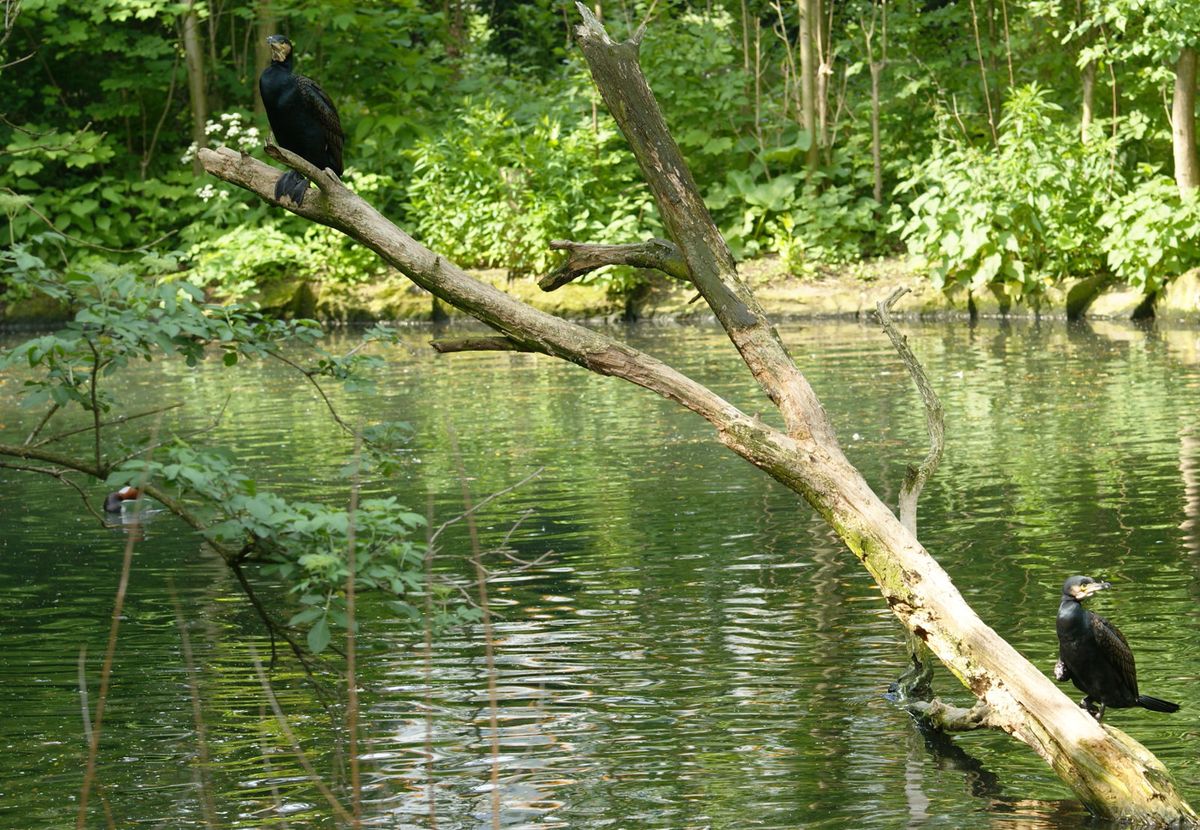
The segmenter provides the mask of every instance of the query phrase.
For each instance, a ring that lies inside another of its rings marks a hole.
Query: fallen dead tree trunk
[[[600,374],[622,378],[678,403],[710,421],[722,443],[806,499],[823,516],[872,575],[892,612],[979,700],[971,711],[935,706],[930,716],[947,729],[997,728],[1015,736],[1043,757],[1094,814],[1149,825],[1196,824],[1196,815],[1176,791],[1167,772],[1147,749],[1113,728],[1100,726],[972,611],[941,567],[877,496],[843,454],[818,399],[738,273],[667,128],[638,64],[639,33],[629,42],[615,43],[584,7],[579,39],[597,86],[628,141],[654,193],[678,257],[666,249],[669,270],[686,275],[712,309],[763,390],[779,409],[785,429],[778,429],[738,409],[702,385],[655,358],[598,333],[534,309],[481,282],[409,237],[331,175],[276,147],[268,151],[317,183],[322,195],[289,210],[339,230],[367,246],[423,288],[496,329],[498,336],[436,343],[440,351],[516,349],[564,359]],[[226,149],[199,152],[207,172],[271,201],[278,170],[248,156]],[[646,264],[645,246],[588,246],[588,267],[608,262]]]

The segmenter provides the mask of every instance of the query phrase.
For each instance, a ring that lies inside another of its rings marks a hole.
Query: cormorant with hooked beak
[[[1056,622],[1059,645],[1059,660],[1054,669],[1055,678],[1060,681],[1071,680],[1085,695],[1081,703],[1098,721],[1102,720],[1106,707],[1117,708],[1141,707],[1154,711],[1171,713],[1180,709],[1178,704],[1138,693],[1134,656],[1124,636],[1116,626],[1082,606],[1081,601],[1112,585],[1086,576],[1072,576],[1065,581]]]
[[[301,156],[319,169],[330,169],[340,177],[343,172],[344,135],[336,108],[326,93],[312,79],[293,73],[293,48],[289,39],[281,35],[273,35],[267,38],[272,54],[272,62],[263,72],[259,80],[260,92],[275,141],[280,146]],[[286,195],[297,205],[301,204],[308,187],[308,179],[294,170],[289,170],[276,182],[275,193],[277,201]]]

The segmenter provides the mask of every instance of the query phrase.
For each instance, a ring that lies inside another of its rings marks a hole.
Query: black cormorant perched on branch
[[[1081,705],[1100,721],[1107,707],[1118,708],[1142,707],[1154,711],[1173,713],[1180,708],[1178,704],[1138,693],[1134,656],[1125,638],[1118,628],[1100,616],[1084,608],[1080,602],[1111,585],[1086,576],[1072,576],[1065,581],[1056,622],[1059,645],[1059,660],[1053,673],[1058,681],[1071,680],[1077,688],[1085,693]]]
[[[267,38],[272,54],[272,62],[264,71],[259,79],[260,92],[275,140],[278,145],[301,156],[319,169],[330,169],[340,177],[343,172],[344,135],[336,108],[326,93],[310,78],[293,73],[293,50],[291,42],[283,35],[273,35]],[[296,171],[287,171],[276,183],[275,194],[277,201],[286,195],[299,206],[308,188],[308,179]]]

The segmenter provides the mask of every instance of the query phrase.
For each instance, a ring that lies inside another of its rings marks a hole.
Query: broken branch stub
[[[677,247],[667,240],[652,238],[641,243],[610,245],[558,240],[550,242],[550,249],[568,251],[568,257],[555,271],[539,280],[538,285],[544,291],[551,291],[607,265],[626,265],[639,268],[658,270],[675,279],[690,281],[688,269]]]

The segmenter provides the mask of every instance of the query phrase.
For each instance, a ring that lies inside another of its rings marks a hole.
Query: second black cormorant
[[[1072,576],[1065,581],[1056,622],[1059,645],[1059,660],[1055,667],[1055,678],[1060,681],[1071,680],[1077,688],[1085,693],[1081,705],[1101,721],[1106,707],[1117,708],[1141,707],[1157,712],[1175,712],[1180,708],[1178,704],[1139,693],[1133,654],[1124,636],[1116,626],[1082,606],[1081,601],[1112,585],[1086,576]]]
[[[340,177],[343,172],[344,135],[336,108],[326,93],[312,79],[293,73],[293,48],[289,39],[281,35],[273,35],[267,38],[272,54],[272,62],[263,72],[259,81],[260,92],[275,141],[278,145],[299,155],[320,169],[330,169]],[[288,171],[276,182],[275,195],[278,200],[285,195],[298,205],[302,203],[309,180],[296,171]]]

